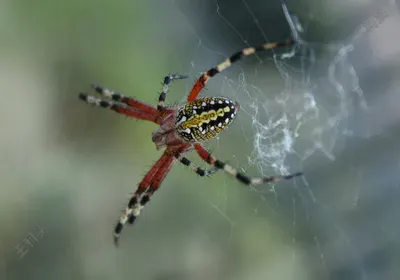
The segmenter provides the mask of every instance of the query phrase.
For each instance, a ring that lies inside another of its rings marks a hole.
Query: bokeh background
[[[191,78],[173,83],[167,98],[168,102],[181,104],[197,76],[240,48],[264,42],[287,39],[290,33],[278,0],[263,1],[243,0],[138,1],[118,0],[54,1],[0,0],[0,279],[147,279],[151,280],[210,279],[400,279],[399,206],[400,191],[399,98],[400,49],[398,4],[394,1],[376,1],[360,0],[332,1],[300,0],[286,1],[290,10],[297,15],[305,28],[304,39],[314,42],[315,61],[306,60],[315,69],[307,74],[318,76],[318,91],[312,91],[318,106],[333,106],[324,113],[335,116],[333,101],[346,99],[346,113],[339,112],[340,122],[333,130],[328,118],[318,117],[294,140],[298,154],[285,155],[285,167],[292,172],[303,170],[306,176],[293,182],[247,189],[221,172],[210,178],[200,178],[181,165],[176,165],[135,224],[124,231],[119,249],[112,245],[112,230],[118,217],[144,174],[161,154],[150,140],[153,124],[127,119],[112,112],[88,106],[76,98],[79,91],[90,91],[90,83],[96,82],[155,105],[163,77],[170,72],[189,74]],[[231,129],[209,144],[214,154],[253,175],[279,172],[271,161],[270,169],[251,163],[261,155],[254,153],[254,125],[249,107],[256,100],[274,99],[288,85],[268,53],[256,58],[250,58],[211,81],[204,95],[222,95],[239,101],[245,110]],[[339,44],[350,44],[358,29],[368,29],[354,42],[352,54],[342,60],[336,78],[346,84],[352,66],[358,78],[358,90],[337,89],[324,91],[325,80]],[[313,131],[313,127],[326,129],[320,146],[305,154],[307,131]],[[368,26],[378,11],[389,14],[378,25]],[[297,59],[286,62],[295,70],[286,72],[295,75],[301,68]],[[244,91],[243,78],[256,89],[251,95]],[[206,167],[191,154],[190,159]],[[259,121],[268,123],[268,119],[260,116]]]

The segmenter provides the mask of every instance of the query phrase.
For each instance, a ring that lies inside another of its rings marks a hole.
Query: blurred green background
[[[232,53],[250,44],[287,39],[290,35],[278,1],[181,1],[163,0],[138,1],[118,0],[54,1],[0,0],[0,179],[0,279],[148,279],[152,280],[217,279],[398,279],[400,252],[398,237],[399,159],[397,104],[396,83],[399,71],[398,51],[382,58],[372,43],[379,39],[383,45],[399,44],[378,36],[360,43],[353,59],[370,111],[359,113],[358,98],[349,107],[346,124],[354,134],[339,133],[335,139],[323,139],[327,143],[334,142],[331,159],[318,149],[308,157],[288,158],[286,162],[292,172],[302,169],[306,174],[306,181],[286,182],[274,187],[266,186],[249,190],[221,172],[209,178],[202,178],[177,163],[134,225],[124,230],[119,249],[112,245],[112,231],[116,221],[144,174],[161,154],[151,141],[151,132],[157,128],[151,123],[127,119],[113,112],[91,107],[78,100],[77,93],[90,90],[90,83],[95,82],[155,105],[164,75],[174,72],[190,75],[189,79],[172,83],[166,102],[182,104],[196,77]],[[311,1],[288,1],[288,5],[307,27],[307,37],[324,43],[346,41],[359,26],[378,9],[385,8],[398,23],[397,10],[389,8],[390,1],[377,4],[370,1]],[[246,108],[248,100],[240,85],[240,72],[272,100],[285,85],[269,53],[256,58],[251,58],[211,81],[204,95],[222,95],[239,101]],[[261,170],[251,164],[253,131],[251,115],[243,113],[229,131],[208,145],[215,155],[254,175],[260,172],[274,174],[277,169]],[[29,245],[26,240],[39,228],[46,229],[43,237]],[[331,96],[320,94],[316,99],[329,107]],[[390,19],[372,32],[393,30],[386,26]],[[328,64],[322,63],[320,77],[327,75]],[[317,52],[318,61],[333,59]],[[193,154],[190,159],[205,167]],[[229,80],[240,89],[230,89]],[[311,125],[323,126],[325,119]],[[26,249],[23,257],[19,249],[22,245]]]

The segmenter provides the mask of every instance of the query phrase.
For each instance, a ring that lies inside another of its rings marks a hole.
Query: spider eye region
[[[175,124],[175,129],[179,137],[188,142],[203,142],[211,139],[215,137],[229,126],[235,118],[239,109],[239,104],[233,101],[223,97],[204,97],[185,104],[178,109],[177,112]]]

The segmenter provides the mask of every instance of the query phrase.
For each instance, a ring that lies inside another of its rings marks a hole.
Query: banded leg
[[[120,235],[124,226],[128,222],[133,224],[140,212],[144,205],[149,201],[151,196],[154,192],[159,186],[169,171],[175,159],[174,157],[168,154],[164,153],[161,157],[153,166],[145,176],[139,185],[135,193],[129,201],[128,206],[125,210],[123,214],[120,218],[114,230],[114,241],[115,245],[118,245]]]
[[[158,102],[157,107],[158,110],[162,110],[164,107],[164,103],[166,99],[166,93],[167,95],[169,85],[173,80],[178,79],[184,79],[189,77],[186,75],[173,74],[169,74],[164,78],[162,90],[160,94]]]
[[[209,170],[204,170],[200,168],[194,164],[188,159],[187,158],[182,156],[175,157],[180,161],[180,162],[186,166],[190,167],[195,173],[202,177],[207,176],[209,176],[215,173],[220,169],[216,167],[214,167]]]
[[[129,224],[134,224],[134,223],[136,219],[140,214],[140,212],[144,207],[150,200],[151,196],[153,195],[156,190],[158,190],[162,182],[165,178],[169,172],[175,160],[174,156],[169,156],[165,162],[160,168],[154,176],[151,183],[149,188],[145,191],[138,202],[133,206],[133,210],[130,215],[128,219]]]
[[[288,46],[293,45],[295,41],[291,40],[287,40],[289,41],[270,43],[266,43],[258,47],[254,47],[246,48],[234,54],[229,58],[224,61],[215,67],[208,70],[207,72],[203,73],[194,85],[188,97],[187,101],[190,102],[196,99],[198,95],[205,86],[209,79],[219,73],[223,71],[229,67],[234,63],[240,60],[245,57],[262,51],[271,50],[278,47],[284,46]]]
[[[122,103],[118,103],[114,101],[109,100],[105,100],[91,96],[85,93],[80,93],[79,98],[89,104],[100,107],[110,109],[116,112],[133,118],[150,121],[154,123],[159,124],[160,122],[160,118],[157,111],[157,115],[150,114],[137,110]]]
[[[105,88],[100,85],[96,84],[91,84],[92,88],[98,93],[115,101],[120,102],[126,104],[135,109],[151,115],[159,115],[159,113],[156,108],[150,105],[130,97],[125,97],[123,94],[115,92],[109,89]]]
[[[242,183],[249,185],[257,185],[269,182],[277,182],[290,179],[299,176],[303,174],[300,172],[289,175],[265,177],[255,178],[249,177],[244,174],[239,172],[231,166],[219,160],[214,157],[201,145],[196,143],[194,147],[199,156],[205,161],[211,165],[219,169],[223,170],[235,178]]]

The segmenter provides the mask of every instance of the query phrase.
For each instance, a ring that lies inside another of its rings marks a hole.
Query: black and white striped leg
[[[172,166],[175,160],[175,158],[166,151],[147,173],[139,184],[137,189],[134,194],[129,201],[128,205],[125,210],[123,214],[120,218],[114,230],[114,241],[115,245],[118,245],[119,238],[124,226],[127,222],[134,223],[141,210],[144,206],[149,201],[151,196],[158,188]]]
[[[118,93],[111,90],[103,87],[100,85],[96,84],[92,84],[93,89],[98,93],[105,97],[112,99],[114,101],[118,102],[123,103],[135,109],[143,112],[147,114],[155,115],[159,114],[158,110],[151,105],[145,103],[137,100],[135,98],[129,97],[124,96],[122,93]]]
[[[160,110],[164,108],[164,103],[166,99],[166,95],[168,91],[169,84],[174,80],[179,79],[184,79],[189,77],[187,75],[173,74],[169,74],[164,78],[162,90],[160,94],[157,106],[157,109]]]
[[[89,94],[84,93],[80,93],[79,96],[80,99],[91,105],[92,105],[104,108],[110,109],[115,105],[117,105],[118,104],[110,100],[103,100],[103,99],[88,95]]]
[[[252,178],[244,174],[239,172],[234,168],[228,164],[216,159],[209,151],[200,144],[196,143],[194,147],[199,156],[205,161],[211,165],[219,169],[223,170],[235,178],[242,183],[249,185],[257,185],[269,182],[278,182],[284,180],[288,180],[293,178],[304,174],[300,172],[288,175],[278,176]]]
[[[120,93],[118,93],[112,90],[106,88],[98,84],[91,84],[92,87],[95,91],[103,96],[104,96],[116,101],[120,101],[125,97]]]
[[[225,70],[235,63],[247,56],[253,55],[259,52],[264,51],[271,50],[280,47],[293,45],[295,42],[292,40],[287,40],[287,41],[271,43],[266,43],[260,46],[256,47],[252,47],[246,48],[240,51],[235,53],[228,58],[224,61],[201,75],[194,85],[189,95],[187,100],[190,102],[195,100],[201,91],[205,86],[209,80],[211,78]]]
[[[154,123],[159,123],[158,111],[154,114],[141,111],[131,107],[126,104],[118,102],[111,100],[105,100],[91,96],[85,93],[80,93],[79,98],[89,104],[100,107],[110,109],[118,113],[137,119],[145,120],[150,121]],[[156,110],[155,108],[152,109]]]
[[[124,226],[126,223],[133,224],[136,220],[144,206],[150,201],[150,197],[152,196],[156,189],[150,187],[145,193],[141,194],[135,194],[131,199],[129,202],[128,206],[125,210],[123,214],[117,224],[114,231],[114,242],[117,247],[119,243],[119,241],[120,235]]]
[[[281,175],[266,177],[249,177],[243,173],[239,172],[231,166],[219,160],[215,160],[214,165],[216,167],[223,170],[229,174],[234,177],[239,181],[247,185],[258,185],[270,182],[274,182],[274,183],[282,181],[291,179],[295,177],[301,176],[304,174],[300,172],[288,175]]]
[[[187,166],[197,174],[202,177],[207,176],[209,176],[215,173],[220,169],[216,167],[211,168],[210,170],[206,170],[202,169],[194,164],[188,159],[186,157],[180,156],[179,157],[175,157],[184,165]]]

